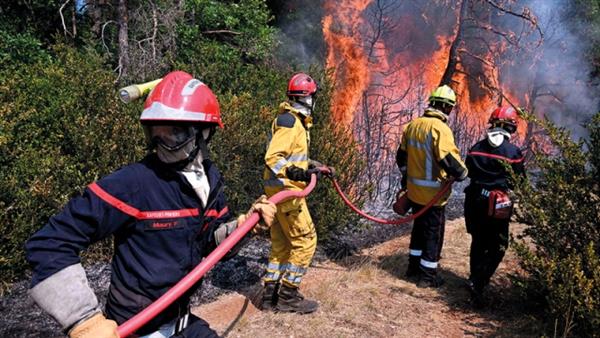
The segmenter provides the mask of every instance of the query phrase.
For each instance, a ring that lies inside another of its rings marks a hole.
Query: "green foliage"
[[[125,107],[117,101],[114,84],[115,75],[109,70],[104,69],[103,60],[93,52],[79,51],[59,44],[54,50],[55,58],[49,60],[45,58],[35,63],[0,72],[0,99],[3,103],[0,109],[0,212],[0,272],[3,281],[12,281],[25,266],[22,246],[26,239],[64,205],[72,195],[96,179],[123,165],[138,159],[143,153],[143,137],[137,121],[139,107]]]
[[[588,42],[587,46],[583,52],[586,54],[587,59],[589,59],[594,68],[593,76],[597,78],[600,74],[600,1],[596,0],[575,0],[567,4],[567,5],[570,10],[567,13],[573,27],[573,32],[581,37],[582,41]]]
[[[592,167],[594,171],[595,182],[600,182],[600,119],[600,113],[597,113],[593,118],[588,127],[590,134],[588,145],[588,149],[590,150],[590,160]]]
[[[178,52],[176,68],[195,70],[205,82],[210,84],[211,88],[215,88],[233,92],[242,92],[237,86],[239,79],[245,77],[245,72],[249,69],[247,64],[268,60],[276,44],[274,28],[268,25],[271,16],[263,0],[232,1],[195,0],[186,2],[186,20],[179,26],[178,45]]]
[[[37,32],[17,32],[0,26],[0,109],[0,284],[18,279],[26,267],[23,245],[28,237],[46,223],[49,217],[59,211],[70,198],[90,183],[122,166],[140,159],[144,153],[144,140],[138,120],[141,104],[124,105],[117,101],[113,58],[102,56],[97,41],[73,45],[57,44],[50,48],[45,47],[48,36]],[[225,124],[212,141],[212,156],[223,173],[227,183],[226,192],[233,210],[244,212],[253,200],[263,193],[262,178],[264,153],[272,120],[276,117],[278,104],[285,99],[286,82],[293,72],[275,64],[270,55],[276,45],[274,29],[267,24],[272,19],[263,1],[217,1],[199,0],[186,2],[186,22],[177,28],[177,53],[169,56],[171,68],[187,70],[208,84],[218,96]],[[310,71],[325,87],[319,98],[312,136],[311,157],[337,168],[342,187],[351,192],[361,167],[356,145],[350,135],[335,128],[329,116],[330,88],[321,71]],[[325,179],[308,200],[320,236],[324,239],[330,232],[357,220],[347,209]],[[90,251],[93,257],[107,257],[111,250],[109,243],[103,242]],[[0,17],[18,11],[24,9],[16,5],[7,12],[0,12]],[[49,3],[55,6],[55,1],[32,1],[33,5]],[[229,29],[237,34],[209,32]]]
[[[585,336],[598,336],[600,331],[600,227],[597,222],[600,217],[600,189],[594,176],[598,169],[597,155],[600,150],[600,139],[596,136],[591,138],[588,152],[584,151],[582,142],[573,142],[568,133],[564,129],[556,127],[547,121],[536,121],[544,127],[555,148],[551,156],[541,153],[535,155],[535,166],[540,169],[533,182],[521,182],[517,190],[520,202],[521,220],[531,225],[524,232],[526,240],[518,243],[517,248],[522,260],[522,266],[529,274],[529,278],[521,282],[531,299],[539,302],[554,322],[550,324],[563,335],[575,333]],[[597,133],[599,120],[596,115],[595,124],[589,129]]]
[[[50,56],[42,47],[42,42],[29,33],[11,33],[6,30],[0,29],[0,64],[6,68],[11,68],[17,65],[22,66],[25,64],[29,64],[44,61],[49,61]]]

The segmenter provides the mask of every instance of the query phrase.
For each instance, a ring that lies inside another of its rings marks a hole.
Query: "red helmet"
[[[299,73],[294,75],[293,75],[288,84],[287,95],[290,96],[304,97],[312,95],[316,93],[318,89],[318,86],[315,80],[308,75],[303,73]]]
[[[489,123],[501,122],[510,123],[516,126],[518,115],[517,111],[511,107],[497,107],[492,113],[489,120]]]
[[[223,128],[218,101],[212,91],[202,82],[194,78],[188,73],[181,71],[175,71],[166,75],[156,86],[148,96],[145,102],[143,111],[140,118],[141,123],[152,122],[168,122],[213,123]]]

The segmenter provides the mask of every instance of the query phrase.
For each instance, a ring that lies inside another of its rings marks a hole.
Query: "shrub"
[[[551,157],[541,153],[535,155],[535,165],[541,170],[535,182],[522,182],[517,189],[520,202],[521,220],[529,224],[524,233],[527,241],[522,240],[516,245],[517,251],[522,259],[522,266],[529,274],[528,278],[519,282],[531,299],[539,303],[548,314],[553,331],[565,336],[574,333],[584,336],[599,336],[600,328],[600,229],[598,221],[600,217],[600,191],[597,178],[597,161],[600,144],[597,134],[599,120],[597,115],[589,129],[592,131],[588,151],[583,150],[583,142],[572,142],[568,132],[561,128],[557,128],[547,121],[538,121],[545,129],[555,148]]]
[[[139,107],[127,107],[118,103],[113,82],[116,75],[104,69],[103,60],[92,51],[79,52],[69,47],[59,45],[54,49],[55,57],[1,72],[0,101],[4,102],[0,109],[0,220],[0,273],[4,282],[13,280],[26,266],[22,247],[25,240],[65,204],[75,192],[81,191],[87,184],[123,165],[138,159],[143,153],[143,135],[137,121]]]

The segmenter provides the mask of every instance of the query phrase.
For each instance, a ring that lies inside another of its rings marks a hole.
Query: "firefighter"
[[[407,195],[413,212],[418,212],[438,193],[442,186],[444,181],[451,177],[458,181],[464,180],[467,176],[467,170],[460,158],[459,150],[455,144],[452,132],[447,124],[448,118],[456,103],[456,95],[450,87],[443,85],[434,90],[429,97],[429,106],[422,116],[408,124],[403,134],[401,145],[397,153],[396,160],[402,174],[402,187],[407,188]],[[450,191],[414,221],[409,248],[409,264],[405,276],[417,279],[417,285],[421,287],[438,287],[443,284],[443,280],[437,273],[437,269],[443,242],[445,223],[445,207]]]
[[[276,221],[270,229],[272,247],[264,280],[264,291],[262,301],[262,309],[283,312],[310,313],[317,310],[318,305],[316,301],[305,299],[298,289],[315,252],[317,241],[317,234],[305,198],[296,198],[277,205]],[[271,125],[271,138],[264,158],[266,167],[263,175],[266,195],[270,196],[282,190],[301,190],[305,188],[313,173],[320,174],[320,163],[309,160],[309,129],[312,125],[312,114],[315,103],[315,95],[319,87],[313,78],[303,73],[293,75],[288,84],[287,95],[289,100],[280,104],[280,113]]]
[[[491,127],[487,130],[486,137],[471,148],[467,156],[466,164],[469,171],[470,183],[465,190],[465,219],[467,230],[471,235],[472,239],[470,253],[470,276],[468,283],[474,305],[479,307],[484,305],[482,292],[502,260],[508,245],[509,220],[512,210],[512,204],[507,193],[512,185],[507,165],[511,166],[516,175],[525,175],[523,156],[519,148],[509,141],[517,128],[518,113],[511,107],[499,107],[493,111],[489,120]]]
[[[152,303],[172,287],[229,235],[249,214],[239,216],[237,220],[229,221],[233,213],[228,208],[223,191],[224,185],[220,172],[208,157],[208,144],[217,127],[223,128],[217,99],[206,85],[185,72],[175,71],[164,77],[147,98],[140,120],[152,150],[142,161],[124,167],[88,186],[80,196],[74,198],[26,243],[27,258],[33,269],[30,294],[37,304],[56,319],[70,337],[85,338],[119,337],[115,328]],[[191,290],[135,333],[140,337],[218,337],[207,323],[189,313],[189,298],[195,290]],[[115,244],[111,267],[111,280],[104,315],[93,291],[90,287],[80,261],[79,251],[112,234]],[[252,205],[251,211],[259,211],[268,226],[273,220],[276,207],[263,196]],[[239,246],[228,254],[234,255]]]

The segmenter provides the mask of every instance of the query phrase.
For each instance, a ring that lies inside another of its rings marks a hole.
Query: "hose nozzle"
[[[151,91],[163,78],[145,83],[140,84],[136,84],[124,87],[119,90],[119,97],[123,103],[128,103],[137,99],[145,95]]]

